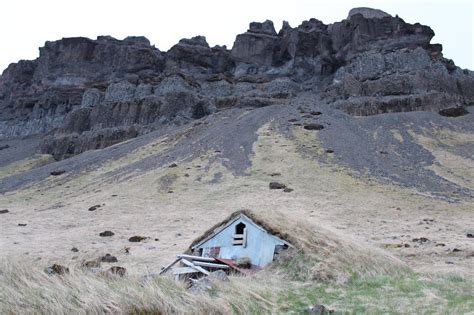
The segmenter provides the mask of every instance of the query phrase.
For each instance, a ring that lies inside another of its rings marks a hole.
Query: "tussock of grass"
[[[309,305],[322,304],[341,313],[353,313],[376,314],[382,313],[399,314],[429,313],[434,314],[462,314],[471,312],[474,308],[473,294],[474,282],[459,275],[421,275],[406,270],[402,273],[371,276],[360,276],[354,273],[345,283],[321,282],[307,279],[303,281],[293,281],[274,273],[275,269],[265,270],[251,277],[231,276],[228,282],[213,280],[214,287],[211,291],[198,294],[188,292],[184,283],[174,281],[167,277],[156,276],[147,278],[130,275],[123,278],[88,272],[77,267],[70,266],[70,273],[63,276],[51,276],[46,274],[40,266],[27,263],[8,260],[0,260],[0,314],[23,314],[27,313],[44,314],[223,314],[302,314]]]
[[[157,277],[150,280],[145,280],[141,277],[127,276],[123,278],[96,274],[76,268],[71,268],[71,273],[63,276],[50,276],[37,266],[3,260],[0,265],[0,314],[10,313],[17,314],[26,313],[63,314],[96,314],[105,313],[168,314],[172,313],[185,314],[197,313],[206,314],[219,314],[229,312],[230,306],[207,295],[194,295],[187,292],[184,284],[175,282],[165,277]]]

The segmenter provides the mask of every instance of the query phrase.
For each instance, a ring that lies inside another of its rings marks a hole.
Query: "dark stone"
[[[2,145],[4,146],[0,146],[0,151],[3,150],[10,148],[10,146],[8,145]]]
[[[334,153],[334,150],[332,149],[326,149],[326,151],[324,152],[329,153]]]
[[[283,191],[287,193],[294,191],[295,190],[287,187],[286,188],[285,187]]]
[[[274,182],[270,182],[269,184],[269,188],[272,189],[282,189],[286,188],[286,185],[282,184],[283,183]]]
[[[314,116],[318,116],[322,114],[320,111],[311,111],[310,114]]]
[[[453,253],[457,252],[461,252],[462,250],[458,248],[454,248],[452,251]]]
[[[18,226],[23,227],[28,225],[25,223],[19,223]]]
[[[96,205],[92,206],[89,208],[88,207],[88,211],[94,211],[101,207],[101,205]]]
[[[75,247],[74,247],[70,249],[72,250],[70,251],[75,252],[79,252],[79,249]]]
[[[101,263],[102,262],[109,263],[113,263],[118,262],[118,259],[114,256],[110,255],[112,254],[107,253],[106,255],[100,258]]]
[[[175,163],[173,163],[169,165],[169,168],[175,168],[179,166]]]
[[[119,277],[124,277],[126,273],[126,268],[118,266],[113,266],[107,270],[107,273],[114,275],[121,276]]]
[[[429,241],[429,239],[425,237],[421,237],[419,238],[415,238],[411,241],[421,244],[425,243]]]
[[[303,128],[307,130],[320,130],[324,129],[324,126],[320,124],[312,123],[310,124],[305,124]]]
[[[111,231],[107,231],[109,230],[99,233],[99,236],[104,237],[110,237],[114,235],[114,234],[116,234]]]
[[[288,122],[296,122],[299,120],[295,118],[291,118],[293,119],[289,119]]]
[[[469,113],[464,107],[450,107],[452,108],[448,108],[439,110],[439,114],[443,116],[450,117],[458,117],[466,115]]]
[[[61,276],[69,273],[69,268],[63,266],[58,264],[53,264],[53,265],[49,267],[45,270],[47,274],[52,275],[61,275]]]
[[[466,234],[467,238],[474,238],[474,232],[469,232]]]
[[[67,171],[63,170],[58,170],[50,172],[50,175],[54,176],[58,176],[63,174]]]
[[[129,238],[129,241],[132,242],[140,242],[146,239],[147,239],[147,237],[139,236],[133,236]]]
[[[334,310],[330,310],[326,307],[323,305],[319,304],[315,304],[315,305],[309,307],[308,312],[310,314],[329,314],[334,313]]]
[[[7,209],[3,209],[5,210],[0,210],[0,214],[4,214],[9,213],[9,210]]]

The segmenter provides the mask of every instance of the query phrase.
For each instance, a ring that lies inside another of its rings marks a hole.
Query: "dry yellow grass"
[[[146,272],[156,272],[189,246],[192,240],[235,210],[249,208],[262,215],[266,213],[281,213],[286,219],[273,223],[285,225],[286,220],[295,223],[294,241],[313,246],[313,255],[281,261],[274,271],[278,277],[263,273],[254,281],[235,279],[232,286],[222,288],[224,303],[216,304],[220,310],[228,311],[237,308],[244,313],[254,311],[251,297],[255,294],[263,299],[258,308],[269,313],[288,304],[290,308],[295,305],[286,301],[277,303],[281,290],[304,290],[306,281],[314,286],[312,279],[332,278],[346,284],[352,273],[378,277],[388,271],[384,260],[393,261],[392,254],[419,272],[455,272],[472,275],[469,255],[473,250],[464,233],[474,222],[472,201],[468,200],[455,204],[437,200],[413,190],[380,183],[370,178],[356,178],[345,168],[308,159],[300,152],[301,148],[325,155],[312,133],[297,128],[290,138],[277,134],[270,124],[261,129],[253,148],[252,165],[247,170],[247,176],[236,177],[223,165],[223,161],[211,151],[197,158],[181,160],[176,168],[158,168],[145,172],[130,173],[117,180],[106,175],[122,166],[160,152],[174,143],[173,139],[157,139],[155,143],[132,152],[122,159],[105,164],[94,171],[71,176],[65,181],[61,178],[51,178],[29,188],[2,196],[1,207],[11,211],[0,220],[2,254],[16,261],[35,261],[34,273],[42,273],[42,269],[53,262],[69,265],[77,264],[83,256],[95,258],[108,252],[117,256],[120,264],[128,269],[130,276],[125,280],[113,280],[120,293],[108,292],[110,285],[92,275],[85,275],[89,282],[69,294],[79,300],[82,291],[99,281],[97,296],[128,310],[129,302],[154,295],[155,289],[143,293],[133,282]],[[23,300],[12,306],[16,307],[28,299],[29,286],[38,288],[45,278],[27,275],[25,281],[19,276],[13,287],[26,289]],[[215,309],[191,300],[185,302],[170,298],[178,313],[190,305],[190,309],[211,312]],[[268,183],[277,180],[294,189],[291,193],[269,190]],[[410,240],[417,237],[428,237],[432,245],[415,247]],[[131,244],[127,239],[134,235],[149,236],[143,243]],[[318,230],[310,235],[299,230],[300,221]],[[76,306],[55,296],[56,281],[51,288],[52,300],[58,299],[68,307]],[[100,238],[97,233],[110,229],[116,234],[110,238]],[[303,280],[285,287],[288,275]],[[241,289],[247,281],[254,287],[248,293]],[[93,213],[86,210],[96,204],[104,205]],[[426,218],[435,220],[430,226],[420,224]],[[462,247],[462,252],[452,254],[448,249]],[[390,246],[407,243],[412,244],[410,248]],[[302,259],[311,259],[311,263],[298,266]],[[73,246],[79,248],[79,253],[70,252]],[[168,306],[150,302],[158,305],[168,312]],[[220,173],[219,184],[212,181]],[[380,248],[386,248],[391,254],[382,253]],[[17,223],[27,223],[27,227],[18,227]],[[124,252],[125,246],[130,248],[129,255]],[[435,247],[439,243],[445,243],[446,247]],[[164,190],[163,179],[169,179]],[[333,268],[335,275],[325,273]],[[130,284],[131,294],[124,288]],[[321,247],[321,238],[328,244]],[[233,298],[242,302],[232,304]],[[123,305],[115,300],[128,301]],[[59,283],[56,290],[64,290]],[[212,303],[222,302],[213,298]],[[446,264],[447,259],[455,264]]]
[[[474,166],[473,168],[474,160],[469,158],[463,157],[450,152],[447,148],[455,148],[456,146],[463,145],[474,144],[474,141],[472,135],[441,129],[435,129],[434,131],[430,130],[430,131],[425,130],[423,134],[418,134],[410,131],[411,136],[435,157],[436,162],[430,166],[428,168],[434,171],[439,176],[459,185],[470,189],[474,189]]]
[[[0,167],[0,179],[33,169],[37,167],[45,164],[54,160],[52,156],[47,154],[37,154],[32,157],[27,159],[12,163],[2,167]]]

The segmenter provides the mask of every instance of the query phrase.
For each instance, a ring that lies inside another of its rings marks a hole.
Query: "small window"
[[[245,224],[241,222],[235,226],[235,232],[233,236],[233,245],[236,246],[241,246],[246,247],[246,238],[247,234],[246,230],[246,226]]]

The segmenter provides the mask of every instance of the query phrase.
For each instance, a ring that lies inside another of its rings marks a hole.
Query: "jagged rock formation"
[[[315,102],[323,102],[354,115],[370,115],[387,112],[422,110],[433,110],[474,104],[474,73],[457,68],[452,61],[443,58],[441,45],[429,43],[435,33],[427,26],[407,23],[380,10],[358,8],[350,11],[348,19],[329,25],[312,18],[294,29],[286,22],[277,34],[273,22],[251,23],[247,33],[238,35],[231,50],[224,47],[210,47],[203,36],[182,40],[165,53],[152,46],[145,37],[131,37],[121,40],[103,36],[93,40],[85,38],[69,38],[47,43],[40,50],[40,57],[33,61],[21,61],[8,67],[0,78],[0,139],[37,134],[46,134],[41,150],[62,158],[91,149],[102,148],[160,127],[164,124],[185,122],[230,107],[258,107],[276,104],[295,104],[291,101],[302,92],[313,94]]]

